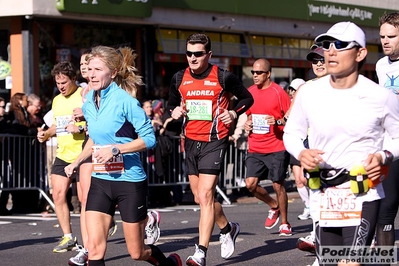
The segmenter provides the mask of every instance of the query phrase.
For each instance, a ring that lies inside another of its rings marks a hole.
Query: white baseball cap
[[[325,40],[335,39],[340,41],[347,42],[355,41],[357,43],[362,47],[366,47],[366,39],[364,31],[362,29],[352,22],[346,21],[348,22],[340,22],[335,24],[325,33],[318,35],[315,39],[315,43],[321,42]]]
[[[295,78],[297,79],[293,79],[290,84],[289,87],[295,90],[299,90],[297,89],[302,85],[306,83],[303,79],[299,78]]]

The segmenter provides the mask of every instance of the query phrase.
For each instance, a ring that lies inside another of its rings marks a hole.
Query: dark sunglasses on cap
[[[332,45],[334,46],[335,50],[339,51],[348,50],[356,46],[359,46],[356,42],[352,41],[351,42],[347,42],[336,40],[334,41],[323,41],[322,44],[323,50],[327,51],[330,50]]]
[[[261,75],[270,71],[257,71],[251,70],[252,75],[257,74],[257,75]]]
[[[197,51],[193,52],[189,51],[186,51],[186,55],[189,57],[193,57],[191,56],[194,55],[194,57],[201,57],[206,54],[208,53],[204,51]]]
[[[325,61],[323,57],[319,58],[316,58],[312,59],[312,64],[317,65],[320,61],[323,65],[325,62]]]

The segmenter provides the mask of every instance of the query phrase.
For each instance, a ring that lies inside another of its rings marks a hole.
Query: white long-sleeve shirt
[[[320,165],[320,168],[344,168],[349,170],[353,165],[365,160],[369,154],[382,150],[383,134],[385,130],[393,139],[389,149],[395,157],[399,157],[399,100],[393,93],[361,75],[359,75],[357,83],[352,88],[344,89],[334,89],[330,84],[330,74],[313,82],[304,84],[296,96],[295,102],[284,130],[284,144],[287,149],[296,159],[304,148],[302,140],[307,136],[309,130],[309,148],[325,151],[321,156],[325,163]]]

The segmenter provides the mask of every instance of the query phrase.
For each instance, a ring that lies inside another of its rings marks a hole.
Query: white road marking
[[[55,216],[54,218],[50,217],[44,217],[26,216],[0,216],[0,219],[13,220],[39,220],[44,221],[57,220],[57,218]]]

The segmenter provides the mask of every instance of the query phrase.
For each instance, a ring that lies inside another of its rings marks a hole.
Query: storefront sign
[[[1,60],[0,63],[0,80],[4,80],[5,78],[11,74],[11,66],[7,61]]]
[[[88,14],[95,14],[117,16],[140,17],[150,17],[152,14],[152,0],[55,0],[56,6],[57,9],[62,12],[83,13]]]
[[[363,8],[351,7],[345,5],[341,5],[319,4],[314,3],[312,4],[308,4],[309,16],[312,17],[318,15],[320,15],[326,18],[330,18],[334,17],[341,18],[348,20],[354,20],[358,19],[362,21],[367,20],[374,20],[374,12],[370,9],[367,10]]]
[[[354,5],[355,1],[348,1],[348,4],[332,2],[327,0],[323,1],[313,0],[285,0],[273,1],[251,0],[241,1],[243,0],[221,0],[217,1],[211,0],[175,0],[171,1],[159,0],[153,0],[156,7],[176,8],[215,12],[234,14],[291,19],[295,19],[311,21],[320,21],[332,23],[346,20],[354,22],[360,25],[378,27],[378,19],[385,13],[395,12],[395,10],[389,10],[358,5]],[[379,7],[376,3],[375,7]]]

